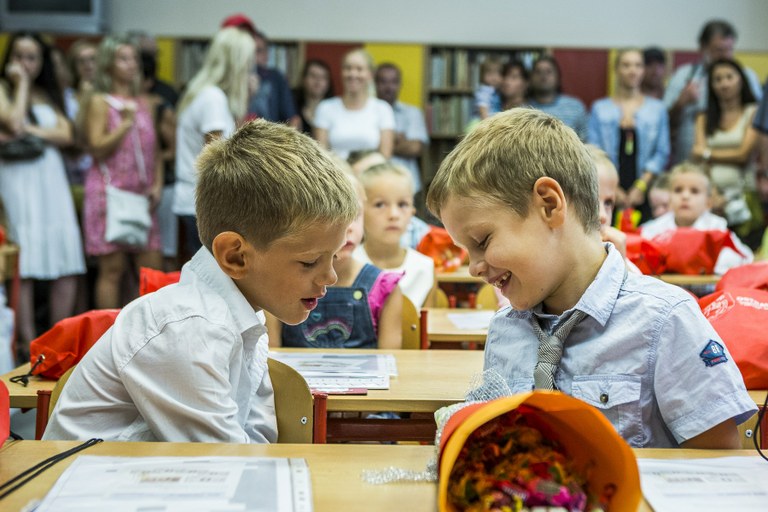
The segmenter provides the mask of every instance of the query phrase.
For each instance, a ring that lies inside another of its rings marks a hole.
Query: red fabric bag
[[[91,311],[59,321],[48,331],[31,342],[30,351],[31,374],[56,379],[60,378],[68,369],[77,364],[98,339],[112,326],[120,309],[104,309]]]
[[[759,289],[768,291],[768,261],[764,262],[752,263],[729,269],[721,278],[716,286],[716,291],[725,290],[738,287],[742,288]]]
[[[422,238],[417,247],[417,251],[430,257],[434,260],[436,271],[452,272],[459,268],[467,256],[466,250],[455,245],[449,234],[445,229],[433,226],[427,234]]]
[[[741,254],[734,244],[729,230],[700,230],[686,227],[682,227],[659,235],[651,239],[667,253],[666,272],[693,275],[706,275],[713,274],[715,265],[721,250],[726,247],[730,248]]]
[[[177,283],[180,279],[180,271],[168,272],[168,273],[144,267],[140,267],[139,284],[139,295],[141,296],[155,291],[167,285]]]
[[[666,269],[666,265],[667,255],[665,250],[653,241],[644,238],[636,234],[626,234],[626,252],[627,258],[639,268],[643,274],[650,275],[656,275],[664,273]]]
[[[768,389],[768,318],[768,291],[743,288],[733,288],[723,291],[719,291],[701,298],[699,304],[704,314],[724,341],[731,355],[741,372],[747,389]]]

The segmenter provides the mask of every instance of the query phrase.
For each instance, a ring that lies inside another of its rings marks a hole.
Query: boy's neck
[[[577,304],[597,275],[607,256],[606,250],[599,233],[595,232],[594,234],[588,235],[581,233],[566,245],[569,249],[564,256],[566,265],[560,267],[565,269],[560,286],[543,302],[543,310],[547,313],[559,315]]]
[[[398,268],[403,264],[406,254],[406,250],[398,245],[382,244],[369,240],[364,243],[365,251],[369,258],[375,266],[384,269]]]

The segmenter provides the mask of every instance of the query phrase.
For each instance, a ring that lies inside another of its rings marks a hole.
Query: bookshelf
[[[184,86],[202,66],[203,60],[211,39],[190,38],[176,40],[175,57],[175,71],[174,82],[179,87]],[[270,41],[268,63],[268,68],[276,68],[283,73],[291,86],[295,85],[299,78],[303,61],[303,51],[302,44],[297,41]]]
[[[485,59],[492,58],[504,63],[514,60],[521,61],[529,70],[538,56],[544,52],[544,48],[515,47],[428,46],[426,50],[425,75],[425,114],[430,135],[430,147],[422,163],[422,171],[428,183],[434,174],[443,158],[456,144],[473,118],[474,91],[480,83],[480,65]]]

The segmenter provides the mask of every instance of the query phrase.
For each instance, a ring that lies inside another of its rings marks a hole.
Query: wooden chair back
[[[413,303],[403,294],[402,307],[402,349],[415,349],[417,350],[421,348],[420,313]]]
[[[498,300],[493,285],[485,283],[481,286],[476,297],[476,307],[479,309],[489,309],[494,310],[498,309]]]

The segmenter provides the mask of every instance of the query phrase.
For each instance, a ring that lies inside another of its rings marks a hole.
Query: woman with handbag
[[[119,307],[137,296],[138,267],[161,268],[160,235],[155,209],[160,199],[163,184],[162,167],[153,120],[156,99],[140,94],[141,74],[138,49],[126,38],[106,37],[100,45],[97,56],[97,72],[94,84],[94,93],[86,105],[84,131],[94,163],[88,171],[85,181],[84,216],[85,245],[87,254],[98,258],[98,273],[95,289],[95,306],[100,309]],[[132,273],[131,290],[122,290],[124,274],[130,268]]]
[[[74,314],[76,291],[76,275],[84,273],[85,268],[80,230],[69,190],[60,148],[72,143],[72,130],[64,114],[62,94],[57,84],[49,47],[36,34],[20,33],[11,37],[1,70],[0,93],[0,198],[6,207],[10,230],[10,239],[20,246],[20,267],[21,285],[18,311],[19,360],[28,359],[28,343],[36,337],[34,306],[34,280],[50,280],[49,307],[51,324]]]

